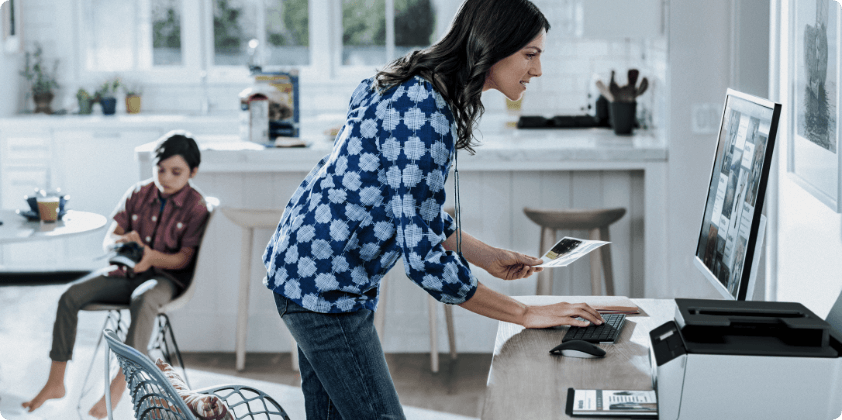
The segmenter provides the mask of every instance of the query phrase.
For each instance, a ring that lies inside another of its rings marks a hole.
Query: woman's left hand
[[[506,280],[512,280],[525,278],[531,276],[533,273],[542,271],[543,267],[533,267],[542,263],[541,259],[529,256],[516,252],[503,249],[499,249],[491,257],[491,261],[483,268],[493,276]]]

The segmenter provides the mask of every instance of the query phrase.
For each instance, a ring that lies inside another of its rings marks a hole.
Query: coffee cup
[[[58,220],[60,198],[55,196],[50,196],[46,197],[37,197],[37,203],[40,219],[45,222],[54,222]]]

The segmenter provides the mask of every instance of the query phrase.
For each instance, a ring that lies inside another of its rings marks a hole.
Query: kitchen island
[[[570,130],[503,130],[485,135],[475,155],[459,152],[459,162],[463,228],[486,243],[538,256],[539,227],[525,217],[523,207],[566,209],[570,208],[626,207],[628,214],[610,227],[616,294],[656,299],[666,283],[666,194],[667,145],[662,135],[641,131],[632,136],[617,136],[609,129],[574,129]],[[219,198],[223,207],[281,210],[309,170],[331,150],[332,141],[322,136],[304,137],[310,146],[302,148],[265,148],[230,135],[201,140],[202,162],[194,184],[207,195]],[[171,315],[183,349],[191,351],[234,351],[241,241],[240,228],[220,214],[207,229],[206,265],[198,268],[196,278],[202,284],[187,307]],[[427,305],[423,290],[405,278],[401,263],[390,272],[384,343],[386,352],[425,352],[428,347]],[[249,309],[248,352],[288,351],[288,344],[270,292],[261,283],[263,269],[260,256],[273,230],[263,229],[254,234]],[[496,323],[456,307],[454,312],[457,348],[461,352],[485,352],[494,340]],[[564,268],[554,268],[554,293],[561,295],[585,295],[590,293],[589,264],[583,260]],[[535,278],[507,282],[492,277],[478,268],[475,275],[490,288],[509,295],[527,295],[535,293]],[[152,176],[152,143],[135,148],[139,180]],[[452,175],[449,179],[447,203],[453,205]],[[572,231],[559,234],[586,238],[587,233]],[[439,340],[442,351],[446,351],[446,340]]]

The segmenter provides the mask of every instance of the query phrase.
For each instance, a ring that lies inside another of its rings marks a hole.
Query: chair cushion
[[[223,400],[217,396],[190,391],[184,381],[174,370],[171,366],[160,359],[155,362],[158,367],[167,378],[195,417],[200,420],[234,420],[234,417],[230,410]]]

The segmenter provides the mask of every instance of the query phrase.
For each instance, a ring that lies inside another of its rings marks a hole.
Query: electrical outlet
[[[691,116],[691,129],[693,134],[714,134],[718,132],[720,124],[722,112],[722,108],[720,104],[714,103],[696,103],[692,105]]]

